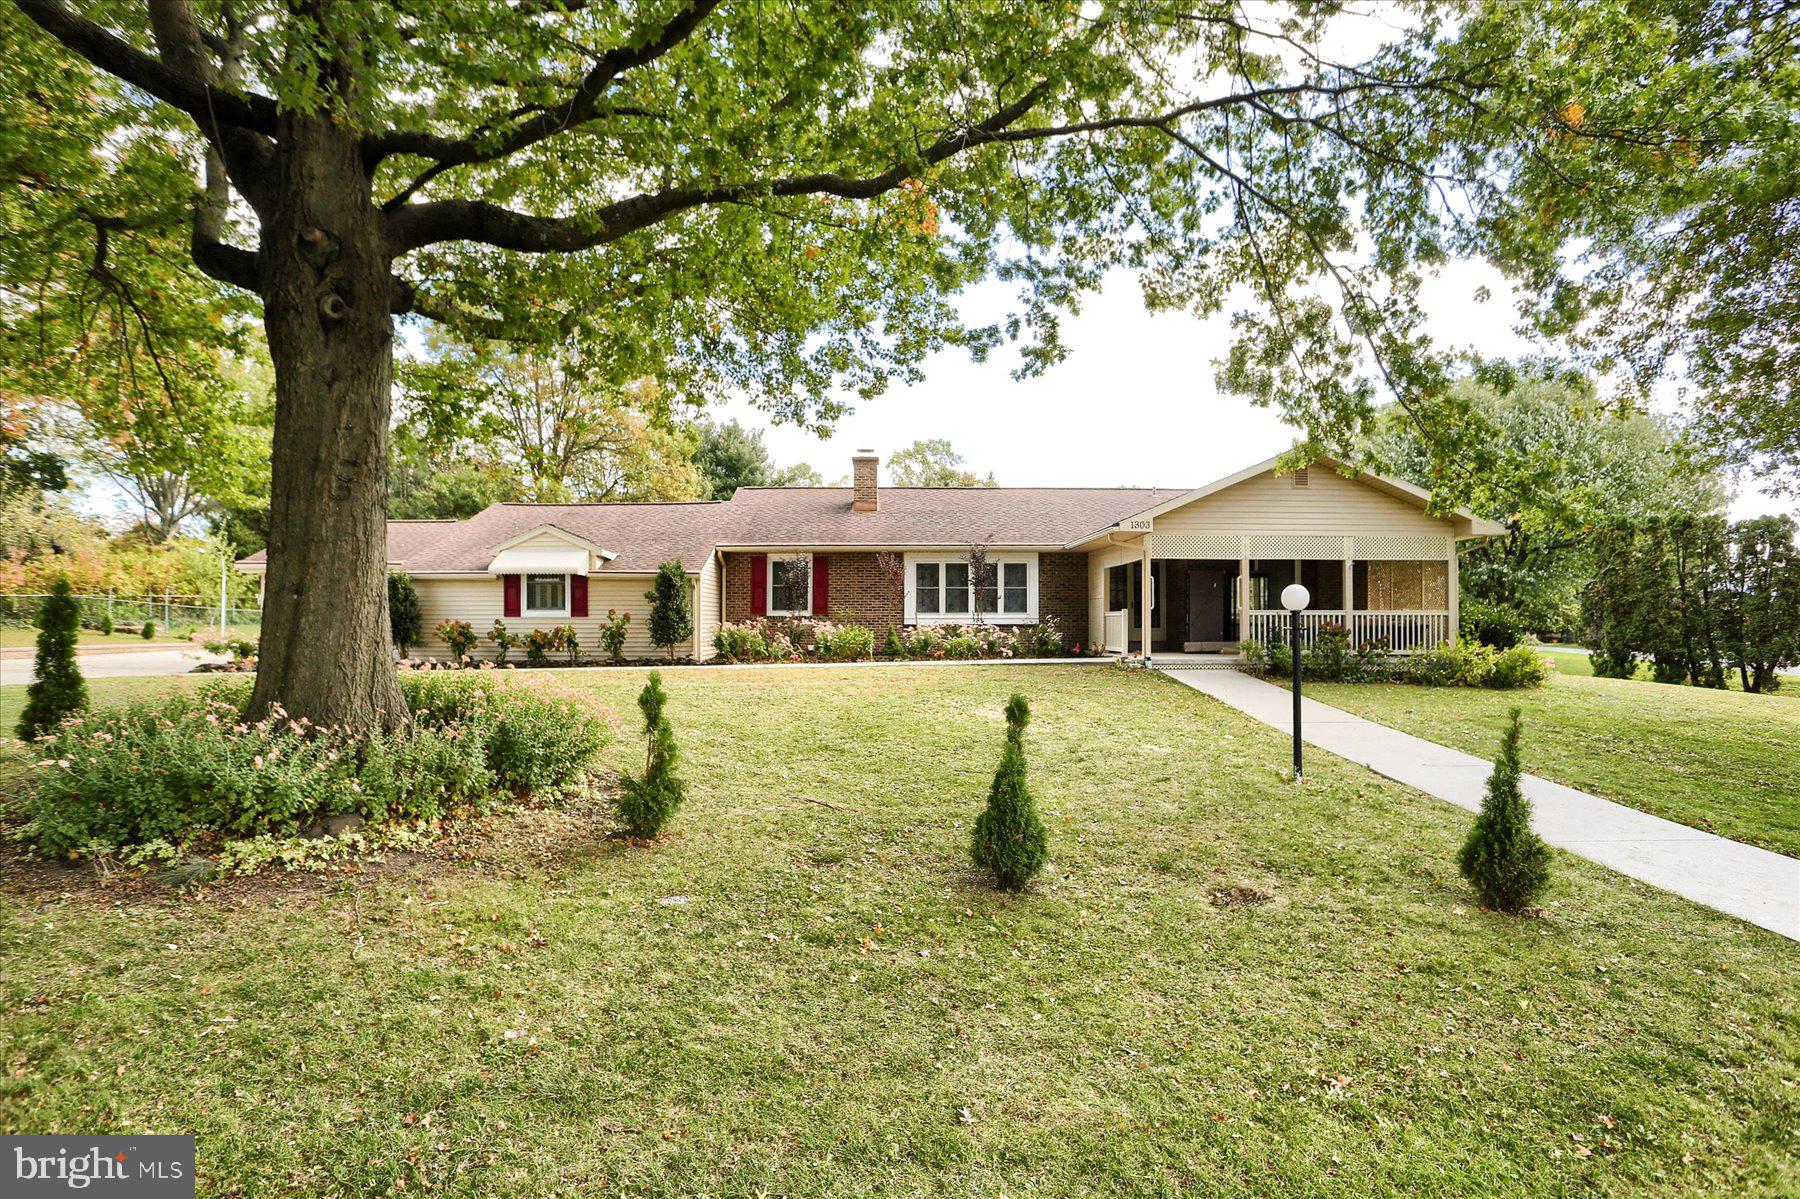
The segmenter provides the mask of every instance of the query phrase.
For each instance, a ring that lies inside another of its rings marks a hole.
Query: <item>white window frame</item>
[[[811,599],[813,590],[813,555],[809,552],[769,553],[766,583],[765,606],[766,613],[773,617],[799,617],[812,615]],[[775,602],[776,574],[776,564],[780,561],[790,561],[796,558],[806,559],[807,565],[807,584],[804,590],[804,606],[788,609],[778,607]]]
[[[526,617],[556,617],[567,618],[570,613],[571,591],[570,577],[567,573],[549,572],[531,572],[524,575],[521,580],[521,616]],[[558,578],[562,580],[562,604],[559,608],[540,609],[531,607],[531,581],[535,579]]]
[[[906,624],[970,624],[976,622],[974,580],[968,585],[969,610],[955,612],[919,613],[917,602],[917,568],[919,564],[936,564],[939,569],[939,605],[941,610],[947,601],[949,589],[945,582],[945,566],[953,564],[968,565],[967,551],[920,551],[904,553],[904,619]],[[1039,623],[1039,554],[1032,552],[990,552],[988,562],[995,569],[996,607],[1004,608],[1004,569],[1007,564],[1022,564],[1026,570],[1026,611],[1010,613],[1002,611],[979,614],[981,623],[1000,625],[1034,625]]]

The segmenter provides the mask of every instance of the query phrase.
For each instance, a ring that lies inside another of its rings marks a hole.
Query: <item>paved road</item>
[[[1534,805],[1533,826],[1546,841],[1616,871],[1800,941],[1800,860],[1662,819],[1533,775],[1525,775],[1521,789]],[[1387,727],[1306,698],[1302,707],[1303,741],[1471,811],[1479,810],[1492,763]],[[1292,693],[1236,670],[1164,668],[1170,677],[1287,733],[1292,731]]]
[[[170,647],[100,654],[78,654],[78,664],[85,678],[99,678],[178,675],[187,673],[201,662],[224,660],[218,656],[208,654],[196,647]],[[33,681],[35,676],[31,657],[0,659],[0,685],[24,684]]]

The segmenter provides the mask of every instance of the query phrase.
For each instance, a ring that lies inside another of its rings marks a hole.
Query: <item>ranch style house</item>
[[[1466,511],[1432,512],[1429,493],[1405,481],[1349,470],[1329,459],[1278,474],[1274,458],[1195,489],[990,487],[926,488],[879,486],[877,456],[857,453],[850,487],[741,488],[728,501],[566,504],[498,503],[465,520],[389,521],[388,562],[414,579],[428,637],[445,618],[464,619],[480,636],[499,618],[514,632],[572,624],[587,655],[598,654],[598,626],[609,610],[631,613],[627,657],[652,657],[647,587],[661,563],[678,560],[687,576],[694,619],[693,643],[677,654],[709,660],[719,622],[806,617],[885,629],[935,623],[1035,624],[1053,616],[1068,646],[1156,658],[1229,658],[1243,639],[1280,639],[1288,626],[1278,598],[1285,585],[1300,580],[1314,597],[1302,627],[1308,640],[1327,624],[1343,624],[1357,643],[1385,639],[1393,650],[1415,649],[1449,640],[1457,627],[1457,544],[1504,530]],[[976,545],[987,551],[986,586],[972,586],[969,554]],[[261,551],[238,565],[261,574],[266,559]],[[448,656],[447,646],[428,639],[425,655]]]

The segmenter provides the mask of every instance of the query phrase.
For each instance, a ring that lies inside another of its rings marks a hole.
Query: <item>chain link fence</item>
[[[76,595],[81,607],[83,627],[94,630],[139,631],[147,621],[155,624],[157,632],[179,636],[192,631],[218,633],[221,625],[221,607],[216,603],[206,604],[201,597],[192,595],[154,594],[128,595],[108,593]],[[35,626],[41,604],[49,595],[40,593],[0,593],[0,625]],[[260,632],[261,609],[238,607],[223,608],[223,623],[230,635],[253,638]]]

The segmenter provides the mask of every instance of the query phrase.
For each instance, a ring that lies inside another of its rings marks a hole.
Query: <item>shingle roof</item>
[[[690,572],[700,569],[715,548],[736,546],[807,547],[858,546],[1060,546],[1182,493],[1181,489],[1111,488],[880,488],[877,512],[852,512],[850,488],[742,488],[727,502],[612,504],[494,504],[466,521],[389,521],[389,561],[415,574],[482,572],[500,544],[538,527],[550,524],[618,554],[597,573],[651,572],[664,560],[679,559]],[[260,551],[243,562],[261,565],[267,556]]]

